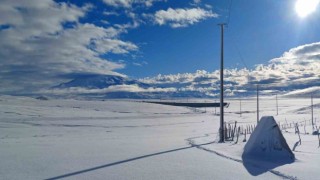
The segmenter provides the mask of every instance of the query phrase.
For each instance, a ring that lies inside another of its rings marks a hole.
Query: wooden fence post
[[[244,134],[244,138],[243,142],[246,142],[246,139],[247,129],[245,129]],[[320,144],[320,139],[319,142]]]
[[[238,140],[240,132],[240,126],[238,127],[237,136],[236,143],[238,143]]]
[[[224,132],[224,136],[225,140],[228,139],[228,134],[227,130],[228,132],[227,128],[226,123],[224,123],[224,127],[225,131]]]
[[[296,124],[296,130],[298,134],[299,138],[299,142],[301,146],[301,140],[299,128],[297,122]]]
[[[318,136],[319,144],[318,149],[320,146],[320,131],[319,133],[320,129],[320,125],[319,127],[318,130]]]
[[[232,133],[232,142],[234,140],[235,130],[236,132],[237,121],[235,121],[235,122]]]

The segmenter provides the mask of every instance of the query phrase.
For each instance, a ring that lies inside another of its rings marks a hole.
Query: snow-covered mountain
[[[80,76],[68,82],[62,83],[51,88],[53,94],[78,96],[89,98],[132,98],[136,99],[161,98],[208,98],[219,97],[219,84],[213,83],[209,84],[197,83],[158,83],[146,82],[139,80],[130,79],[126,77],[111,75],[88,75],[86,76]],[[261,86],[259,94],[268,96],[277,94],[289,97],[293,96],[296,97],[309,97],[312,93],[315,97],[319,97],[320,91],[320,86],[310,86],[302,84],[298,86],[296,85],[281,86],[283,87]],[[225,90],[225,96],[232,97],[248,97],[256,95],[256,86],[249,85],[240,87],[235,85],[229,86],[226,85]]]
[[[320,86],[315,86],[313,87],[302,89],[292,91],[285,94],[284,95],[284,96],[291,97],[310,97],[312,95],[315,97],[319,97],[320,95]]]
[[[107,88],[111,86],[122,85],[135,85],[142,88],[147,88],[151,86],[149,85],[136,80],[132,80],[128,78],[119,76],[111,75],[87,75],[89,76],[79,77],[74,79],[68,82],[59,84],[59,85],[52,88],[69,88],[74,87],[92,89],[102,89]]]
[[[71,95],[80,96],[90,98],[132,98],[137,99],[146,98],[191,98],[189,97],[198,98],[204,98],[211,97],[204,92],[193,90],[181,90],[179,85],[165,86],[156,84],[152,84],[144,83],[138,80],[130,79],[126,77],[117,76],[113,75],[90,75],[88,76],[81,76],[74,79],[68,82],[62,83],[58,85],[51,88],[55,92],[60,95]]]

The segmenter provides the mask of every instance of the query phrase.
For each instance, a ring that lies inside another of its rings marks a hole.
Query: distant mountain
[[[117,85],[136,85],[142,88],[147,88],[151,86],[149,85],[136,80],[132,80],[128,78],[119,76],[111,75],[91,75],[89,76],[81,77],[75,78],[75,79],[65,83],[60,84],[52,88],[68,88],[75,87],[91,89],[102,89]]]
[[[313,87],[306,88],[304,89],[294,90],[288,93],[284,94],[284,96],[289,97],[310,97],[312,95],[315,97],[320,97],[320,86],[315,86]]]
[[[169,92],[161,91],[162,88],[168,88],[172,87],[178,89],[180,86],[170,85],[164,86],[160,85],[143,83],[138,80],[134,80],[124,77],[112,75],[91,75],[85,76],[78,77],[68,82],[62,83],[56,86],[52,87],[52,89],[60,89],[60,90],[72,88],[81,88],[91,90],[97,90],[101,89],[101,92],[97,91],[92,91],[92,93],[82,93],[78,92],[72,95],[79,96],[86,98],[127,98],[138,99],[171,98],[206,98],[211,97],[202,92],[186,90],[182,91],[178,90]],[[112,88],[112,86],[116,86],[119,85],[131,85],[140,88],[138,91],[122,90],[116,91],[104,92],[103,89]],[[152,89],[156,89],[159,88],[159,91]]]
[[[64,91],[66,96],[70,95],[85,98],[120,98],[143,99],[190,98],[215,98],[219,97],[219,89],[217,88],[210,89],[212,84],[173,83],[158,83],[150,84],[120,76],[110,75],[89,75],[85,76],[80,76],[68,82],[62,83],[56,86],[52,87],[52,89],[56,89]],[[316,97],[320,97],[320,86],[314,86],[308,87],[302,84],[303,85],[296,85],[291,89],[289,84],[287,87],[264,87],[260,88],[259,94],[262,95],[268,96],[277,94],[286,97],[310,97],[312,93]],[[243,86],[240,90],[230,87],[225,89],[225,96],[232,97],[251,97],[256,95],[256,90],[254,86]],[[78,90],[73,91],[73,88],[83,88]]]

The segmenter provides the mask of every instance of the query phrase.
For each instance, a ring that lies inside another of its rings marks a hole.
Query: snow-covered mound
[[[310,114],[311,112],[311,105],[309,106],[300,108],[292,111],[292,113],[299,114]],[[320,110],[320,103],[316,103],[318,104],[314,104],[313,107],[314,110]]]
[[[262,159],[269,161],[293,161],[295,157],[289,147],[276,122],[272,116],[263,116],[260,120],[257,126],[253,132],[244,148],[243,157],[248,157]]]

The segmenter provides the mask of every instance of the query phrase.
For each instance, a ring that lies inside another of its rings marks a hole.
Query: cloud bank
[[[320,86],[320,42],[308,44],[293,48],[283,54],[281,57],[270,60],[267,64],[262,64],[258,65],[253,69],[226,69],[224,72],[224,78],[226,95],[230,96],[239,95],[247,95],[254,94],[256,89],[256,85],[259,84],[261,92],[265,94],[275,94],[277,93],[284,94],[291,91],[301,90],[315,86]],[[188,73],[165,75],[160,75],[153,77],[145,78],[141,79],[142,82],[162,87],[177,87],[177,91],[189,91],[202,92],[208,95],[217,96],[219,93],[219,71],[210,72],[198,70],[196,73]]]
[[[124,92],[143,93],[145,92],[150,93],[161,93],[174,92],[177,90],[174,88],[157,88],[151,87],[147,88],[143,88],[136,85],[115,85],[107,88],[97,89],[92,89],[79,87],[75,87],[58,89],[57,88],[48,90],[42,90],[37,93],[46,94],[62,94],[60,95],[67,94],[103,94],[115,92]]]
[[[266,64],[257,65],[254,69],[226,69],[224,73],[224,81],[225,95],[230,97],[241,96],[250,96],[256,94],[256,85],[259,84],[260,94],[265,95],[270,95],[281,94],[287,96],[299,96],[304,95],[308,96],[314,93],[319,96],[320,78],[320,42],[316,43],[308,44],[293,48],[284,53],[281,57],[272,59]],[[185,73],[166,75],[157,75],[159,76],[140,79],[139,82],[147,83],[148,87],[140,87],[136,84],[130,85],[119,85],[111,86],[107,88],[95,89],[71,87],[64,89],[53,89],[51,93],[64,94],[72,93],[77,94],[106,94],[116,92],[126,92],[146,95],[153,98],[170,97],[218,97],[220,89],[220,74],[218,70],[211,72],[203,70],[199,70],[194,73]]]
[[[126,27],[100,27],[94,24],[80,22],[81,18],[85,17],[87,13],[93,9],[93,5],[87,4],[81,7],[71,4],[62,2],[58,3],[52,0],[32,0],[28,1],[8,0],[3,0],[0,4],[0,62],[0,76],[1,86],[0,93],[31,92],[36,89],[42,87],[49,87],[53,84],[60,81],[68,74],[94,73],[101,74],[118,74],[114,70],[125,68],[124,64],[119,63],[106,60],[102,56],[109,53],[120,54],[126,54],[130,52],[139,50],[138,46],[131,42],[127,42],[119,39],[119,35],[126,31]]]

